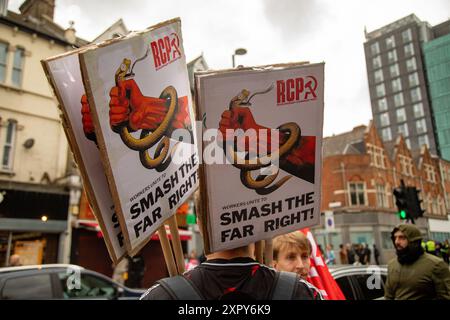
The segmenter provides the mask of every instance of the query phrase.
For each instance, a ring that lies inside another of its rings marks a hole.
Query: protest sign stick
[[[172,238],[172,245],[175,255],[176,262],[178,269],[178,273],[181,274],[184,272],[184,258],[179,234],[178,227],[176,219],[176,215],[173,215],[172,217],[168,219],[169,226]]]
[[[271,266],[273,261],[273,243],[272,239],[266,239],[265,242],[264,255],[264,259],[265,263],[267,266]]]
[[[262,247],[263,245],[262,241],[257,241],[255,244],[255,256],[257,261],[261,263],[263,263],[263,251]]]
[[[165,260],[169,273],[170,276],[172,277],[178,274],[171,247],[169,242],[165,228],[164,224],[158,229],[158,233]]]

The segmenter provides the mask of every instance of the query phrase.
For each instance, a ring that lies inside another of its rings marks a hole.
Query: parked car
[[[335,279],[341,289],[347,300],[367,300],[384,299],[384,290],[387,274],[387,266],[370,265],[368,266],[364,265],[360,266],[344,265],[336,265],[334,266],[329,266],[330,273]]]
[[[126,287],[99,273],[84,268],[80,266],[67,264],[50,264],[48,265],[38,265],[14,267],[0,268],[0,300],[3,299],[137,299],[146,291],[142,289],[131,289]]]

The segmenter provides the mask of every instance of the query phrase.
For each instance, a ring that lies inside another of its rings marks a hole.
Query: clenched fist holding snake
[[[116,74],[116,86],[112,87],[110,91],[109,113],[111,129],[120,135],[124,143],[130,148],[139,152],[141,162],[147,168],[162,171],[170,164],[171,156],[167,157],[170,145],[170,136],[174,129],[189,128],[190,124],[187,95],[179,98],[175,89],[171,86],[167,87],[158,98],[144,96],[134,79],[124,79]],[[89,105],[85,95],[81,98],[83,129],[87,138],[91,140],[96,141]],[[153,158],[148,154],[148,150],[159,142]],[[134,137],[129,132],[134,132],[142,129],[139,139]]]
[[[249,92],[245,89],[230,101],[229,109],[223,112],[218,126],[224,140],[224,150],[234,166],[241,170],[241,181],[246,187],[254,190],[259,194],[268,194],[276,190],[292,177],[287,176],[270,186],[275,180],[279,171],[273,174],[259,175],[255,179],[252,175],[252,171],[262,169],[271,165],[267,160],[271,150],[278,151],[279,168],[293,175],[312,183],[314,182],[315,144],[315,136],[302,136],[300,128],[296,123],[290,122],[279,126],[277,131],[272,130],[257,123],[249,107],[250,103]],[[233,132],[241,128],[244,132],[250,129],[254,129],[257,135],[237,136]],[[247,154],[247,158],[240,158],[236,149],[236,145],[244,146],[244,150]],[[272,141],[278,141],[280,146],[272,146]]]

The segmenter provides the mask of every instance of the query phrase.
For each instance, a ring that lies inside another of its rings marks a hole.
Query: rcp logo
[[[317,99],[317,95],[316,91],[318,86],[318,80],[313,76],[308,76],[304,77],[300,77],[291,79],[277,81],[277,105],[281,105],[297,103],[309,101]]]
[[[180,39],[176,33],[171,33],[169,36],[165,36],[159,39],[152,41],[150,44],[151,49],[153,54],[155,69],[158,70],[167,65],[177,60],[182,56],[180,48]]]

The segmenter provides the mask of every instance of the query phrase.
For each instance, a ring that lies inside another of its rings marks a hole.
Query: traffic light
[[[400,219],[404,220],[408,218],[409,217],[408,212],[408,207],[407,194],[405,186],[403,184],[399,187],[394,189],[393,193],[396,199],[396,205],[398,209],[398,214]]]
[[[416,219],[423,216],[423,215],[425,211],[421,208],[421,204],[422,200],[419,199],[419,196],[420,190],[415,187],[408,187],[407,190],[407,201],[409,210],[409,214],[411,218]]]

